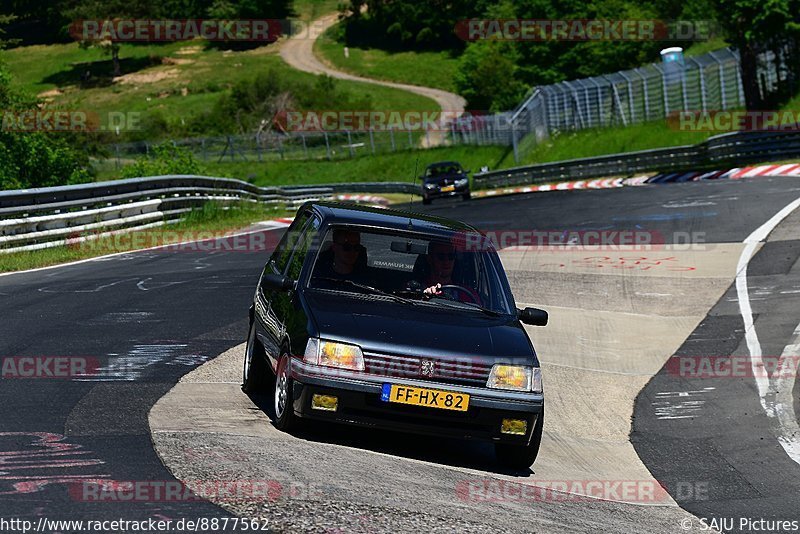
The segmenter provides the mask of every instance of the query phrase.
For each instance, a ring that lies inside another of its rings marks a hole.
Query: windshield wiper
[[[504,315],[508,315],[482,306],[476,303],[473,303],[457,301],[439,296],[431,297],[439,299],[439,303],[449,308],[463,310],[465,305],[471,309],[480,311],[487,315],[494,317],[498,317]],[[450,304],[452,303],[458,303],[458,305]]]
[[[329,277],[313,277],[312,280],[319,280],[331,282],[339,284],[344,284],[369,291],[371,293],[389,297],[400,302],[415,304],[418,302],[417,301],[394,294],[369,285],[356,282],[351,280]]]

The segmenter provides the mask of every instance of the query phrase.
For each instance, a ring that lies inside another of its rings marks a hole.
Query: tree
[[[469,45],[459,60],[459,67],[454,82],[458,91],[465,98],[469,109],[495,112],[514,108],[524,95],[525,87],[516,77],[517,65],[519,57],[511,43],[488,41],[479,41]]]
[[[728,40],[739,50],[741,60],[742,80],[747,109],[755,110],[773,106],[777,99],[784,98],[796,90],[798,62],[798,38],[800,34],[800,0],[715,0],[715,6],[718,12],[724,15],[717,20],[727,33]],[[775,98],[770,99],[767,88],[760,86],[758,77],[759,69],[758,53],[772,51],[776,57],[790,73],[788,77],[789,83],[779,91]]]
[[[152,0],[64,0],[64,12],[72,20],[76,22],[83,20],[96,20],[145,19],[157,18],[159,10],[160,3]],[[75,29],[75,36],[84,48],[98,47],[111,56],[114,76],[121,76],[121,70],[119,57],[120,43],[107,34],[89,35],[84,34],[80,26]]]

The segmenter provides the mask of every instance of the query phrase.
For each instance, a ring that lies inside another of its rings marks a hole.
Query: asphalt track
[[[0,357],[85,356],[98,361],[102,372],[90,380],[2,378],[0,392],[0,516],[33,519],[119,519],[226,517],[232,512],[204,501],[93,502],[68,490],[74,480],[175,481],[172,471],[184,469],[182,479],[196,475],[191,466],[231,459],[215,452],[234,449],[243,438],[221,433],[190,450],[178,433],[151,438],[150,409],[189,371],[242,342],[246,332],[246,312],[266,253],[143,251],[62,267],[0,277],[3,319],[0,323]],[[513,268],[526,254],[504,256],[519,302],[540,303],[569,317],[579,308],[581,322],[595,316],[605,319],[593,331],[611,345],[629,328],[636,329],[643,353],[670,337],[670,330],[684,333],[667,343],[669,354],[742,354],[742,325],[729,275],[744,239],[800,193],[800,179],[758,178],[738,181],[692,183],[622,189],[521,195],[462,203],[443,201],[424,208],[426,212],[464,220],[486,230],[636,230],[654,232],[669,243],[689,233],[719,248],[707,251],[706,258],[726,257],[725,276],[673,277],[658,273],[647,281],[669,288],[642,292],[635,277],[602,277],[573,259],[534,265],[542,272]],[[283,435],[272,453],[243,461],[256,472],[272,461],[270,473],[284,473],[308,481],[315,469],[338,486],[328,506],[340,503],[343,516],[361,508],[368,532],[401,525],[403,531],[419,527],[414,517],[431,517],[422,527],[492,529],[492,521],[506,521],[501,528],[518,531],[647,531],[674,519],[660,508],[608,503],[468,503],[455,497],[460,478],[444,467],[461,467],[488,477],[520,478],[518,474],[497,473],[485,448],[447,443],[448,450],[430,454],[431,441],[407,443],[394,434],[348,434],[332,430],[299,438]],[[634,408],[631,441],[639,458],[656,479],[665,482],[676,502],[699,517],[764,517],[800,520],[796,501],[800,469],[779,446],[752,379],[717,381],[701,412],[685,419],[662,419],[651,403],[662,392],[694,391],[695,386],[665,371],[661,355],[647,358],[647,369],[620,368],[614,373],[631,377],[630,398],[641,392]],[[767,243],[750,263],[749,279],[757,325],[765,354],[780,354],[792,341],[798,318],[797,242],[791,234],[798,227],[795,213],[773,232],[782,239]],[[602,438],[588,444],[562,438],[584,433],[608,438],[621,452],[608,453],[613,460],[628,454],[617,438],[632,429],[630,421],[607,417],[606,407],[627,406],[627,400],[596,398],[570,413],[577,397],[547,416],[552,432],[529,479],[540,470],[562,480],[576,476],[565,466],[547,462],[572,445],[591,475],[602,479],[603,454],[596,449]],[[607,314],[616,287],[626,300],[619,304],[619,314],[657,306],[664,331],[647,322],[635,327]],[[320,529],[318,523],[292,523],[288,515],[323,516],[310,500],[270,508],[285,520],[276,527]],[[582,375],[590,383],[595,374],[559,376],[559,366],[545,369],[547,394],[554,407],[569,393],[554,387]],[[545,363],[551,346],[569,351],[569,322],[556,335],[531,332]],[[154,449],[152,439],[179,447],[184,464],[167,469]],[[707,495],[679,495],[680,484],[692,481],[709,490]],[[688,300],[701,293],[689,314],[679,309],[675,301]],[[339,458],[325,456],[324,441],[336,441]],[[253,408],[251,421],[268,426],[264,411]],[[361,478],[344,468],[358,460]],[[255,445],[273,433],[250,436]],[[248,478],[248,472],[230,472],[228,477]],[[602,391],[602,383],[592,383],[592,392]],[[577,352],[573,356],[577,365],[586,356]],[[635,354],[621,364],[634,366]],[[309,456],[292,455],[293,446]],[[681,531],[678,524],[659,531]],[[576,393],[584,393],[583,384],[575,383]],[[591,349],[592,339],[577,340]],[[660,514],[662,523],[646,523]],[[270,514],[269,507],[252,511]]]

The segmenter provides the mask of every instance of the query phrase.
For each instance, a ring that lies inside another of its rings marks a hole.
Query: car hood
[[[536,356],[526,333],[516,318],[487,316],[478,313],[444,309],[426,305],[410,305],[372,296],[352,296],[336,293],[315,291],[306,293],[306,301],[319,337],[358,344],[365,352],[394,353],[410,356],[471,357],[513,359],[523,359],[527,363]]]

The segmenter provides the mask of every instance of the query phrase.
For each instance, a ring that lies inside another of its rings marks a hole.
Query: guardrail
[[[582,179],[629,175],[634,173],[652,171],[662,172],[688,170],[700,170],[727,163],[740,164],[785,159],[800,156],[800,131],[766,131],[762,132],[733,132],[712,137],[702,143],[695,145],[664,148],[539,164],[483,173],[474,175],[475,188],[536,184],[571,179]]]
[[[179,221],[186,213],[208,201],[214,201],[224,204],[247,202],[270,204],[284,204],[289,208],[295,208],[307,200],[331,198],[335,193],[419,193],[419,186],[411,183],[356,183],[309,186],[260,187],[239,180],[199,176],[175,175],[36,189],[0,191],[0,253],[35,250],[84,241],[121,230],[144,229]]]

